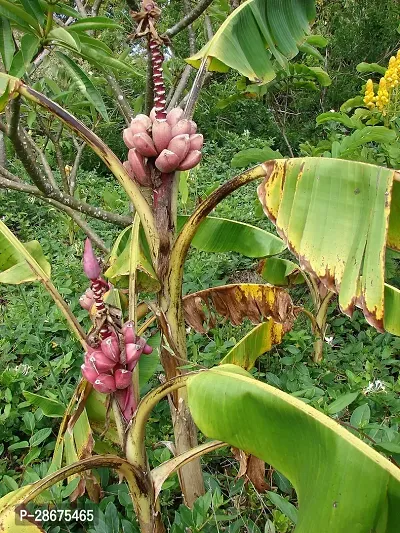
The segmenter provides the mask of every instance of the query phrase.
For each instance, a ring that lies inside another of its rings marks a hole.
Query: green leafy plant
[[[164,532],[159,495],[166,478],[177,472],[186,506],[181,506],[173,528],[191,527],[205,530],[213,518],[207,513],[211,504],[222,505],[205,490],[199,457],[229,444],[257,458],[263,475],[265,460],[292,482],[299,501],[299,510],[272,490],[268,493],[279,529],[286,531],[289,520],[296,524],[296,531],[319,532],[329,523],[330,532],[340,532],[352,520],[359,533],[396,531],[396,510],[400,497],[400,475],[393,464],[321,412],[290,395],[250,377],[249,373],[258,357],[283,341],[303,307],[295,306],[286,289],[259,283],[237,283],[205,289],[182,297],[184,263],[191,245],[208,252],[235,251],[253,257],[274,256],[288,246],[298,259],[302,272],[289,264],[274,274],[291,284],[291,274],[309,276],[325,310],[331,294],[338,293],[340,308],[350,316],[358,305],[373,327],[399,335],[399,290],[385,283],[384,264],[386,245],[398,250],[399,234],[397,211],[398,173],[387,168],[331,158],[270,160],[240,174],[211,192],[190,215],[177,221],[177,200],[181,173],[196,168],[202,156],[203,139],[191,117],[205,70],[234,68],[254,82],[268,82],[276,75],[273,59],[283,67],[301,48],[310,53],[313,40],[305,41],[314,12],[313,2],[295,2],[285,7],[249,0],[232,13],[192,63],[202,62],[186,106],[167,109],[163,73],[163,46],[177,30],[173,27],[160,37],[156,29],[161,10],[152,2],[144,2],[141,11],[133,12],[137,38],[146,37],[150,67],[149,114],[139,113],[122,133],[129,159],[124,164],[96,133],[53,100],[14,75],[1,73],[3,92],[1,104],[8,122],[3,128],[39,191],[53,202],[74,198],[68,179],[64,193],[50,181],[51,189],[43,180],[28,147],[29,141],[19,124],[22,99],[51,114],[95,152],[124,189],[135,210],[134,215],[113,215],[115,224],[126,226],[103,263],[98,259],[88,238],[83,256],[83,269],[90,285],[79,301],[93,322],[87,334],[51,280],[49,265],[37,243],[23,245],[2,221],[0,231],[7,253],[0,255],[0,269],[6,280],[17,284],[37,280],[45,286],[85,350],[82,377],[63,414],[50,465],[40,478],[5,495],[0,501],[1,528],[11,532],[22,525],[33,533],[40,528],[24,520],[16,526],[16,510],[38,501],[76,500],[86,492],[94,502],[100,500],[101,486],[97,469],[113,468],[126,480],[140,532]],[[186,326],[203,333],[221,318],[236,326],[248,319],[256,326],[229,350],[216,369],[191,372],[187,355]],[[240,187],[263,178],[258,190],[263,209],[277,229],[281,239],[253,226],[208,216],[221,201]],[[76,34],[105,26],[106,21],[95,18],[72,23],[72,32],[53,26],[53,8],[48,4],[46,15],[36,20],[13,3],[4,1],[19,28],[53,46],[60,41],[67,50],[80,52]],[[175,440],[174,456],[151,468],[144,434],[153,408],[169,394]],[[61,415],[59,400],[27,392],[26,399],[49,417]],[[30,414],[25,415],[29,436],[30,460],[50,433],[48,427],[36,430]],[[112,500],[105,503],[99,520],[116,530],[127,527]],[[357,400],[358,391],[339,395],[325,406],[326,414],[335,415]],[[86,76],[79,75],[79,88],[105,119],[104,109]],[[143,389],[160,362],[165,374],[165,383],[143,394]],[[368,423],[366,408],[352,414],[355,429]],[[304,355],[294,347],[282,364],[297,365]],[[83,203],[78,207],[98,218],[111,219],[96,207]],[[208,4],[204,2],[180,26],[180,30],[190,24]],[[198,444],[194,421],[206,437],[217,439]],[[58,56],[75,75],[76,65],[58,52]],[[155,324],[159,334],[150,340],[148,330]],[[242,53],[232,57],[232,40]],[[253,33],[248,36],[240,31],[245,24]],[[120,498],[128,508],[128,493]],[[100,434],[96,450],[93,433]],[[293,454],[293,439],[300,443]],[[310,474],[317,482],[309,484]]]

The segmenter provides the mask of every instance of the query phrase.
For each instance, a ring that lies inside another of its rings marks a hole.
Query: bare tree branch
[[[194,55],[196,51],[196,41],[194,29],[193,30],[192,24],[188,24],[188,35],[189,47],[190,55]],[[189,0],[183,0],[185,15],[186,16],[190,15],[190,8],[191,8]]]
[[[2,175],[8,180],[14,181],[18,183],[23,183],[21,179],[17,176],[8,171],[2,164],[0,167],[0,174]]]
[[[192,69],[191,65],[187,65],[184,70],[174,93],[168,104],[167,111],[175,107],[179,101],[188,83]]]
[[[206,10],[213,0],[200,0],[196,6],[191,12],[186,15],[176,24],[165,32],[164,36],[170,38],[176,35],[183,30],[188,26],[195,20],[200,17],[202,13]]]
[[[168,100],[168,105],[167,110],[174,108],[178,103],[181,98],[181,96],[187,85],[189,81],[192,69],[191,65],[186,65],[184,70],[174,92]],[[192,24],[189,24],[188,29],[188,36],[190,55],[194,55],[196,52],[196,38],[194,30]],[[184,7],[185,15],[188,15],[190,12],[190,0],[184,0]]]
[[[80,215],[73,210],[65,206],[62,208],[60,206],[56,206],[58,209],[63,209],[74,221],[84,232],[89,238],[92,242],[94,244],[101,250],[107,254],[111,251],[110,250],[101,238]]]
[[[31,136],[26,133],[25,130],[22,130],[19,135],[19,136],[23,145],[25,143],[30,145],[31,148],[36,151],[39,157],[43,167],[45,173],[51,187],[55,189],[59,189],[57,184],[53,173],[46,157],[44,153],[34,141]],[[32,158],[33,156],[33,152],[31,152]]]
[[[184,118],[192,118],[194,111],[195,106],[199,97],[200,93],[207,75],[208,74],[207,69],[209,62],[209,58],[205,57],[202,62],[199,68],[197,73],[191,90],[188,96],[184,111]]]
[[[6,172],[9,172],[0,166],[0,175],[5,176],[0,179],[0,187],[7,188],[32,195],[37,197],[48,203],[50,203],[65,212],[65,208],[69,208],[79,212],[84,213],[94,218],[117,225],[121,227],[127,227],[133,222],[130,216],[119,215],[91,205],[76,199],[59,191],[54,191],[53,197],[47,196],[36,187],[21,181],[16,181],[8,179]],[[13,177],[18,180],[16,176]]]
[[[4,134],[1,130],[0,133],[0,165],[4,167],[6,166],[7,162],[7,156],[5,143]]]
[[[208,16],[210,15],[205,15],[204,22],[208,40],[210,40],[213,38],[214,34],[210,17]]]
[[[73,196],[75,191],[76,185],[76,179],[79,166],[83,151],[86,145],[83,141],[80,145],[73,136],[73,141],[77,151],[77,154],[74,161],[72,169],[68,178],[69,182],[69,193]]]
[[[81,216],[72,209],[54,200],[41,196],[40,191],[35,187],[21,182],[17,176],[13,175],[1,166],[0,168],[0,188],[7,190],[13,190],[26,193],[37,197],[42,201],[57,208],[59,210],[63,211],[68,214],[93,242],[97,247],[108,254],[109,250],[102,239],[97,234]]]
[[[116,98],[116,102],[121,114],[124,118],[127,125],[129,125],[131,121],[134,116],[134,113],[129,103],[125,97],[123,92],[119,84],[113,75],[107,75],[106,77],[114,94]]]
[[[75,0],[76,7],[79,13],[84,17],[88,16],[87,15],[86,10],[81,0]]]
[[[19,108],[20,106],[19,97],[11,101],[10,109],[9,128],[8,135],[21,162],[38,189],[43,192],[46,196],[50,196],[54,189],[50,182],[47,180],[39,169],[32,151],[32,147],[31,142],[19,127]]]
[[[103,0],[95,0],[92,7],[91,14],[93,16],[97,16],[99,12],[100,8],[101,5]]]

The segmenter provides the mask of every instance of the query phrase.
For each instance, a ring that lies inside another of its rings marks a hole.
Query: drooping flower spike
[[[122,336],[118,337],[116,333],[111,333],[107,338],[103,339],[99,347],[94,349],[89,346],[84,358],[84,363],[81,367],[83,377],[92,384],[95,390],[103,394],[115,393],[119,405],[124,418],[129,422],[136,408],[135,401],[135,395],[133,390],[132,373],[142,355],[152,353],[152,347],[148,345],[145,339],[136,335],[135,328],[133,322],[126,322],[122,328]]]

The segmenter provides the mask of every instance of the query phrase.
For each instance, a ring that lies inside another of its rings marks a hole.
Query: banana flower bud
[[[83,269],[87,277],[91,280],[95,280],[100,276],[101,270],[98,260],[94,254],[91,242],[88,237],[85,242],[83,258]]]

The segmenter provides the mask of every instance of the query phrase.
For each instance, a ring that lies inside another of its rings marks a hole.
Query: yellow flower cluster
[[[370,78],[367,82],[365,89],[365,95],[363,100],[366,106],[370,109],[374,109],[376,104],[377,109],[384,115],[386,114],[386,109],[388,105],[392,91],[399,85],[400,79],[400,49],[395,56],[390,58],[388,67],[384,75],[380,80],[377,94],[375,97],[373,82]]]
[[[373,109],[375,106],[375,98],[373,83],[372,79],[368,79],[367,84],[366,82],[365,96],[363,100],[366,105],[369,109]]]
[[[378,91],[376,99],[376,105],[379,111],[384,113],[385,114],[384,110],[387,105],[389,102],[389,93],[387,89],[387,85],[386,80],[384,77],[380,79]]]

